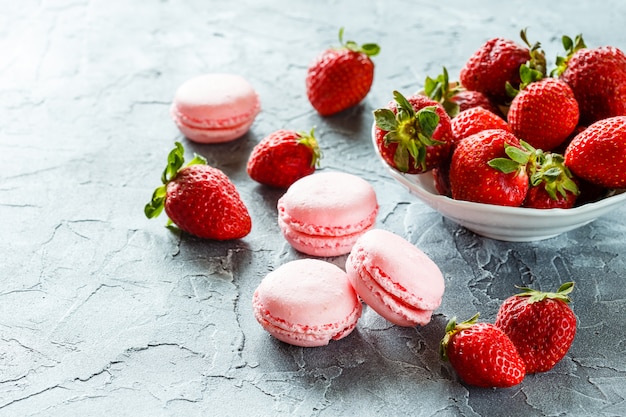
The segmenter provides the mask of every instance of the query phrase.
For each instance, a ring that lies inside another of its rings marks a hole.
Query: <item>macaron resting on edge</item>
[[[305,347],[326,346],[330,340],[338,340],[348,335],[354,329],[362,311],[362,306],[344,271],[334,264],[316,259],[302,259],[288,262],[268,274],[261,282],[254,293],[252,302],[255,317],[264,329],[277,339],[290,344]]]
[[[355,241],[364,233],[375,225],[379,207],[374,189],[367,181],[355,175],[341,172],[319,172],[302,178],[292,184],[278,202],[278,222],[285,238],[296,250],[309,255],[326,257],[343,255],[349,253]]]
[[[400,236],[382,229],[372,229],[364,234],[355,244],[346,262],[346,270],[349,279],[357,293],[366,304],[390,322],[400,326],[426,325],[430,321],[433,311],[440,306],[445,287],[443,276],[438,266],[422,251]]]
[[[238,138],[245,134],[250,128],[261,108],[260,101],[258,95],[249,82],[239,75],[222,73],[211,73],[197,76],[186,81],[176,91],[170,111],[173,119],[181,132],[190,140],[201,143],[218,143],[230,141]]]

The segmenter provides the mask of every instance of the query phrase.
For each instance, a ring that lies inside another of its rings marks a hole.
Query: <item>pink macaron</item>
[[[403,238],[391,232],[379,229],[372,229],[358,239],[346,261],[346,273],[356,292],[367,305],[390,322],[400,326],[424,325],[430,322],[433,311],[439,307],[444,291],[444,280],[440,269],[425,253]]]
[[[285,238],[292,247],[305,254],[324,257],[337,256],[349,253],[353,245],[360,236],[375,225],[379,206],[374,189],[367,181],[355,175],[339,172],[320,172],[301,178],[292,184],[278,202],[278,223]]]
[[[362,306],[344,271],[334,264],[316,259],[301,259],[284,264],[268,274],[261,282],[255,291],[252,300],[254,316],[264,329],[277,339],[293,345],[305,347],[314,347],[327,345],[332,340],[338,340],[351,333],[361,315]]]
[[[239,75],[222,73],[211,73],[194,77],[183,83],[176,91],[171,108],[171,115],[179,129],[188,139],[201,143],[218,143],[230,141],[243,136],[250,128],[261,107],[259,97],[249,82]]]

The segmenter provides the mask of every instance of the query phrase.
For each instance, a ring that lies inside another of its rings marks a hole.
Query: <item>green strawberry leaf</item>
[[[392,110],[384,108],[378,109],[373,112],[375,120],[376,126],[382,130],[387,131],[395,131],[397,128],[397,122],[396,117]]]
[[[169,152],[167,159],[167,164],[161,176],[162,185],[156,188],[153,194],[150,202],[145,205],[144,210],[144,214],[149,218],[157,217],[163,210],[166,196],[166,185],[177,175],[178,171],[182,168],[185,161],[184,156],[184,149],[182,144],[177,141],[174,148]],[[207,162],[205,158],[194,153],[194,157],[186,166],[198,164],[206,164]]]
[[[360,45],[354,41],[350,40],[343,42],[344,27],[341,27],[338,34],[339,42],[341,46],[354,52],[362,53],[370,57],[377,55],[380,51],[380,46],[375,43],[367,43]]]
[[[167,186],[163,185],[155,189],[152,196],[151,201],[145,205],[144,209],[144,213],[148,219],[158,217],[164,208],[164,204],[166,192],[166,187]]]
[[[311,167],[317,166],[318,168],[320,165],[320,161],[322,157],[322,154],[316,138],[315,139],[314,127],[308,132],[301,131],[297,132],[299,138],[296,143],[306,146],[311,150],[312,154],[311,163]]]
[[[505,152],[510,159],[515,162],[519,165],[526,165],[529,161],[531,154],[528,152],[515,146],[510,145],[505,143]]]
[[[365,53],[366,55],[370,57],[378,55],[381,49],[380,46],[374,43],[368,43],[361,45],[361,52]]]
[[[415,111],[413,107],[403,95],[398,91],[393,91],[393,95],[394,99],[398,105],[398,121],[403,122],[410,119],[415,117]]]
[[[495,158],[489,161],[488,160],[488,165],[506,174],[514,172],[518,170],[520,166],[518,163],[508,158]]]
[[[425,135],[430,138],[436,129],[439,123],[440,119],[439,115],[436,112],[436,108],[433,106],[429,106],[421,109],[416,114],[418,122],[422,130],[423,135]]]
[[[551,299],[556,299],[569,303],[571,300],[569,294],[573,291],[574,287],[574,282],[567,282],[562,284],[556,292],[544,292],[540,291],[527,287],[521,287],[517,286],[515,287],[523,291],[516,296],[524,297],[525,296],[529,297],[528,302],[529,303],[539,302],[548,298]]]
[[[408,171],[409,167],[409,151],[406,146],[400,144],[397,148],[393,158],[395,166],[402,172]]]

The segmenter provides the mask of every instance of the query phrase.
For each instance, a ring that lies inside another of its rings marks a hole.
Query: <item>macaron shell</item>
[[[279,215],[291,228],[300,232],[313,235],[336,236],[353,234],[371,226],[378,211],[378,205],[375,192],[369,183],[356,175],[340,172],[323,172],[313,174],[302,178],[291,185],[287,191],[279,200],[278,205]]]
[[[184,82],[176,91],[171,108],[171,116],[183,134],[192,140],[206,143],[232,140],[245,134],[249,129],[261,107],[259,97],[248,81],[242,77],[234,74],[213,73],[198,76]]]
[[[373,229],[361,236],[355,244],[346,262],[346,271],[351,282],[362,299],[382,316],[399,325],[405,325],[409,322],[425,325],[430,319],[429,313],[439,307],[445,288],[443,276],[437,265],[419,249],[398,235],[381,229]],[[400,321],[395,321],[394,316],[402,317]]]
[[[356,240],[364,233],[374,227],[379,207],[374,189],[368,182],[355,175],[339,172],[324,172],[310,175],[300,179],[290,186],[287,191],[278,201],[278,222],[285,239],[297,250],[308,255],[330,257],[349,253]]]
[[[431,321],[432,310],[425,310],[417,308],[406,303],[387,292],[369,275],[366,269],[357,267],[347,264],[348,276],[355,290],[364,302],[381,316],[390,322],[399,326],[410,327],[417,325],[424,325]],[[353,260],[349,258],[347,262],[349,263]]]
[[[253,308],[256,319],[268,332],[278,339],[294,345],[309,347],[327,345],[331,339],[338,340],[348,335],[355,327],[362,310],[361,304],[344,271],[335,265],[324,261],[312,259],[302,259],[289,262],[272,271],[261,282],[253,295]]]

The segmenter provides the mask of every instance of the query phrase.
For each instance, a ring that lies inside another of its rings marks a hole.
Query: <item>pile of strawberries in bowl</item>
[[[451,82],[446,69],[436,78],[427,77],[422,91],[406,97],[398,91],[393,91],[393,99],[386,107],[375,110],[372,137],[376,150],[393,177],[432,207],[451,219],[480,234],[502,240],[523,241],[545,239],[586,224],[622,203],[626,198],[626,98],[626,55],[614,46],[587,47],[581,35],[575,38],[563,37],[564,55],[557,57],[553,68],[549,68],[540,43],[530,44],[524,29],[521,33],[523,44],[504,38],[491,38],[471,55],[460,71],[458,82]]]

